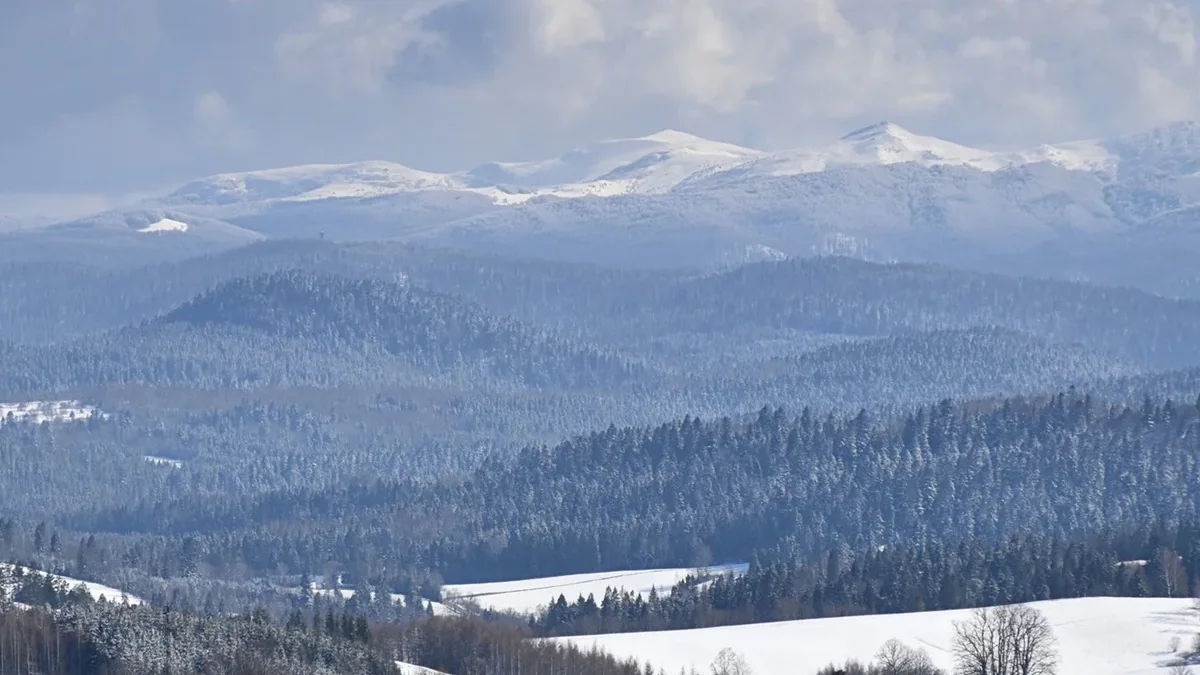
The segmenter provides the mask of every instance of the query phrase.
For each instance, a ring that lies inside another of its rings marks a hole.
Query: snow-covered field
[[[698,672],[705,673],[720,650],[727,647],[742,654],[756,675],[806,675],[834,662],[839,664],[851,658],[869,662],[884,642],[893,637],[912,647],[925,649],[938,666],[950,670],[953,622],[968,617],[969,610],[854,617],[652,633],[589,636],[565,639],[585,648],[595,645],[621,658],[632,657],[673,674],[693,666]],[[1186,647],[1200,631],[1200,617],[1188,599],[1089,598],[1033,603],[1053,625],[1061,657],[1059,675],[1165,675],[1174,657],[1168,646],[1174,636]]]
[[[98,583],[82,581],[74,578],[53,574],[48,574],[52,578],[63,581],[68,589],[72,589],[82,583],[87,589],[92,598],[96,600],[103,598],[108,602],[119,603],[125,600],[131,605],[139,605],[143,603],[141,599],[135,596],[125,594],[121,591]],[[48,575],[46,572],[25,567],[19,567],[26,574]],[[0,563],[0,567],[10,570],[15,566],[5,563]]]
[[[531,613],[564,595],[570,603],[581,596],[586,598],[591,593],[599,603],[608,587],[618,588],[634,593],[648,594],[654,588],[660,593],[668,591],[677,583],[696,571],[696,567],[634,571],[616,571],[491,583],[450,585],[443,586],[443,596],[449,603],[455,598],[472,600],[483,608],[521,613]],[[748,566],[743,564],[706,567],[710,573],[744,573]]]
[[[78,401],[27,401],[29,402],[0,403],[0,425],[10,419],[14,421],[30,421],[35,423],[54,422],[82,421],[101,413],[94,407],[85,405]]]

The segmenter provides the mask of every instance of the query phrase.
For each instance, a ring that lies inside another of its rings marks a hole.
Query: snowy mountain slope
[[[336,165],[306,165],[269,170],[222,174],[184,185],[166,197],[164,201],[177,205],[222,205],[282,200],[301,201],[335,198],[362,198],[402,192],[428,190],[453,190],[465,187],[450,176],[416,170],[393,162],[369,161],[359,163]]]
[[[565,198],[665,191],[698,171],[736,164],[761,154],[749,149],[707,140],[680,132],[666,131],[646,137],[606,141],[572,151],[550,160],[516,163],[489,163],[464,172],[442,174],[417,170],[393,162],[373,161],[335,165],[321,164],[217,175],[187,184],[158,201],[162,206],[178,209],[195,209],[216,217],[244,214],[271,204],[316,202],[326,200],[361,200],[424,192],[461,193],[483,196],[498,207],[519,204],[540,196]]]
[[[662,195],[625,195],[604,199],[552,200],[486,212],[458,221],[407,234],[407,239],[428,244],[525,257],[543,257],[651,267],[693,267],[720,264],[751,249],[776,251],[787,255],[848,254],[880,260],[927,260],[957,264],[1005,251],[1017,252],[1064,237],[1105,235],[1126,229],[1106,202],[1104,183],[1094,175],[1040,164],[1004,172],[984,172],[962,166],[923,167],[909,162],[866,169],[839,167],[820,172],[729,182],[718,189],[706,184],[688,184]]]
[[[882,644],[893,637],[914,648],[925,649],[939,668],[953,670],[952,645],[953,622],[967,618],[969,610],[909,614],[866,616],[724,627],[686,631],[592,636],[564,639],[587,649],[594,645],[620,658],[635,658],[670,673],[692,668],[705,673],[720,650],[727,647],[742,654],[756,675],[789,675],[816,672],[827,665],[844,663],[849,658],[870,662]],[[1166,674],[1169,665],[1176,656],[1167,648],[1173,636],[1187,646],[1200,627],[1189,600],[1112,598],[1091,598],[1033,603],[1050,620],[1057,638],[1061,659],[1059,675],[1137,675]]]
[[[820,172],[843,167],[875,167],[911,163],[925,167],[958,166],[993,172],[1044,163],[1074,171],[1109,171],[1116,160],[1111,152],[1102,144],[1090,141],[1012,151],[990,151],[966,146],[934,137],[919,135],[890,122],[882,122],[852,132],[832,144],[820,148],[789,150],[767,154],[722,171],[710,171],[694,177],[693,181],[710,185],[751,178],[786,176]]]
[[[562,156],[548,160],[518,163],[491,163],[482,165],[464,173],[470,184],[476,186],[512,185],[527,188],[538,188],[557,196],[609,195],[631,193],[656,193],[668,190],[697,172],[734,166],[764,154],[755,150],[721,142],[712,141],[674,130],[668,130],[644,137],[605,141],[569,152]]]
[[[698,572],[695,568],[617,571],[490,583],[449,585],[443,586],[443,599],[452,604],[455,599],[471,600],[484,608],[521,613],[531,613],[555,600],[560,595],[564,595],[569,602],[592,594],[599,603],[608,588],[618,588],[634,594],[648,595],[654,588],[662,595],[688,576]],[[749,566],[743,564],[710,567],[700,571],[709,574],[743,573]]]

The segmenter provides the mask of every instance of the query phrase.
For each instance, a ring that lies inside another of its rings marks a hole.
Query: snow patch
[[[399,661],[394,662],[401,675],[447,675],[447,674],[431,669]]]
[[[183,467],[183,462],[179,460],[155,456],[146,455],[143,459],[151,464],[159,466],[165,466],[178,469]]]
[[[190,226],[184,222],[165,217],[155,222],[136,231],[140,233],[175,232],[187,232]]]
[[[107,415],[99,412],[96,407],[85,405],[78,401],[65,400],[61,401],[36,401],[9,403],[0,403],[0,423],[25,421],[39,424],[44,422],[59,423],[84,421],[98,415],[103,419],[107,419]]]
[[[665,595],[679,582],[698,571],[702,574],[743,574],[749,569],[746,563],[713,567],[618,571],[488,583],[448,585],[443,586],[443,598],[452,605],[455,599],[470,600],[487,609],[526,614],[536,612],[562,595],[570,602],[592,594],[598,603],[608,588],[617,588],[635,594],[648,595],[652,589]]]
[[[720,650],[727,647],[740,653],[756,675],[787,675],[816,672],[829,664],[841,665],[849,658],[869,662],[885,641],[894,638],[928,652],[935,664],[949,672],[953,670],[952,643],[953,623],[968,618],[970,609],[908,614],[864,616],[723,627],[694,630],[563,638],[587,650],[595,645],[620,659],[633,658],[670,673],[692,668],[705,673]],[[1035,603],[1031,605],[1045,614],[1054,629],[1061,658],[1059,675],[1148,675],[1165,673],[1175,655],[1169,653],[1168,644],[1174,636],[1188,645],[1197,631],[1197,616],[1190,599],[1088,598]]]

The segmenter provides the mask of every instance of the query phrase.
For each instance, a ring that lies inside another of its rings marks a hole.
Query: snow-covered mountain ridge
[[[395,239],[486,254],[631,266],[709,268],[749,258],[835,254],[879,260],[928,261],[975,269],[1133,285],[1168,294],[1200,296],[1200,269],[1191,262],[1200,257],[1200,123],[1182,122],[1115,139],[1070,142],[1015,150],[984,150],[912,132],[887,122],[860,129],[817,148],[766,152],[673,131],[596,143],[547,160],[490,163],[459,172],[433,173],[390,162],[300,166],[211,176],[125,210],[5,236],[10,245],[41,255],[69,238],[87,238],[87,247],[131,248],[173,256],[238,246],[261,237],[325,237],[336,240]]]
[[[821,172],[836,167],[883,166],[909,162],[924,166],[961,166],[992,172],[1045,162],[1072,171],[1113,172],[1127,159],[1153,165],[1155,156],[1176,156],[1180,147],[1199,153],[1197,125],[1189,123],[1164,127],[1148,134],[1109,141],[1084,141],[1012,151],[988,151],[914,133],[892,123],[884,122],[857,130],[823,147],[765,152],[669,130],[638,138],[603,141],[545,160],[522,162],[490,162],[459,173],[433,173],[386,161],[308,165],[217,175],[187,184],[158,202],[174,207],[216,206],[262,202],[373,198],[410,192],[431,191],[464,192],[485,196],[498,205],[516,205],[542,195],[563,198],[633,194],[660,194],[686,182],[700,182]]]

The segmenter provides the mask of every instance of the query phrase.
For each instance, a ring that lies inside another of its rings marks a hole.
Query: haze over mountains
[[[514,257],[602,263],[615,266],[699,268],[788,256],[839,254],[879,261],[935,261],[975,269],[1133,285],[1169,295],[1200,295],[1200,272],[1183,262],[1200,254],[1200,125],[1185,121],[1120,138],[1046,145],[1014,151],[987,151],[917,134],[889,122],[859,129],[821,148],[765,152],[668,131],[640,138],[604,141],[543,161],[486,164],[464,171],[440,175],[381,160],[341,165],[312,165],[211,176],[127,209],[17,233],[6,238],[6,247],[36,257],[70,257],[75,245],[144,251],[140,261],[229,248],[260,238],[390,239]],[[184,223],[188,227],[154,228],[160,222]]]

